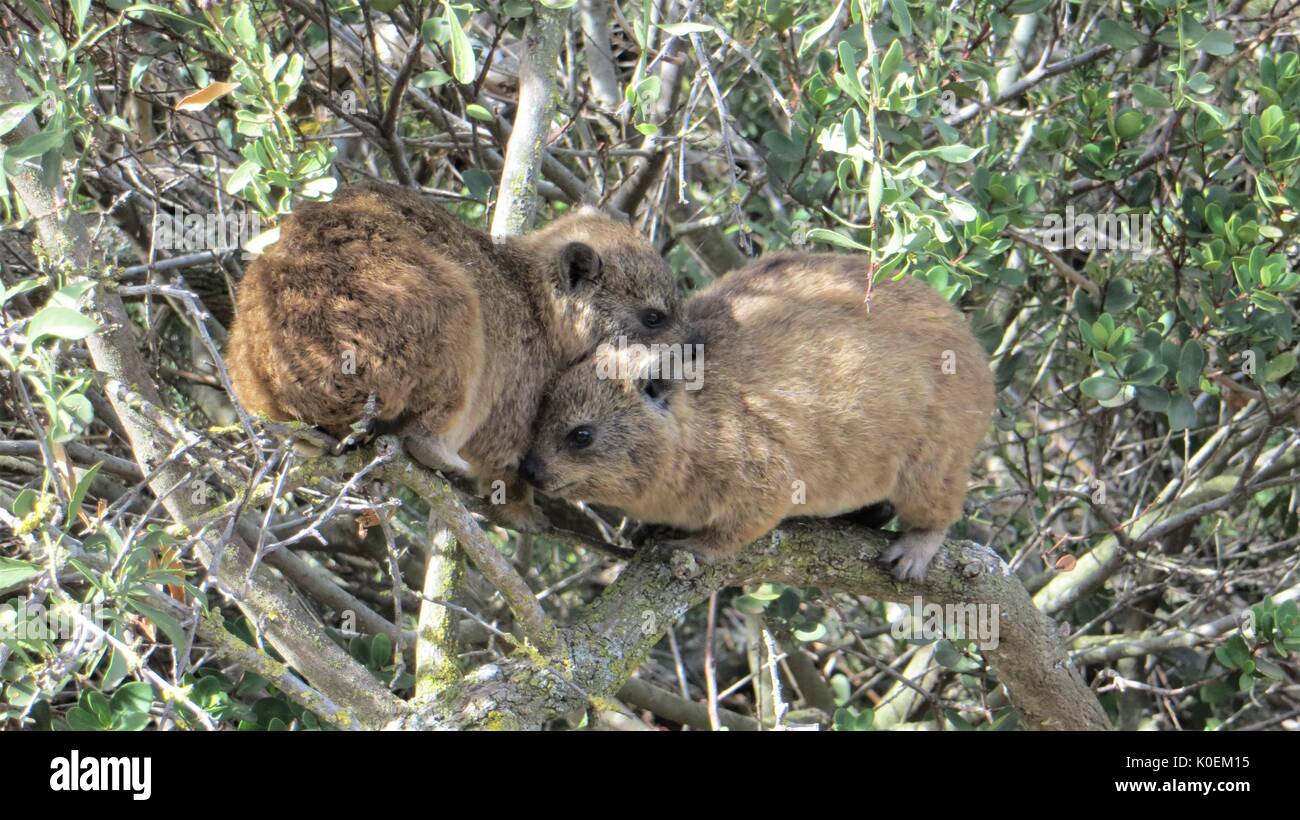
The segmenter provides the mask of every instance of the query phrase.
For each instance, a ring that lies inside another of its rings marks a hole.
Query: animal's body
[[[251,265],[239,289],[228,355],[234,388],[246,408],[277,420],[298,420],[341,434],[361,417],[369,397],[376,396],[376,420],[398,424],[411,454],[430,467],[461,472],[481,479],[512,478],[522,456],[544,387],[561,370],[604,339],[621,334],[641,341],[672,336],[681,316],[676,288],[669,268],[647,240],[627,225],[585,209],[525,236],[498,243],[416,192],[390,185],[368,184],[343,189],[331,202],[304,205],[283,221],[280,240]],[[522,526],[538,522],[531,500],[516,492],[502,518]]]
[[[882,501],[891,502],[906,533],[888,552],[900,577],[921,578],[950,525],[960,517],[973,456],[989,425],[995,397],[987,357],[961,313],[921,280],[876,281],[867,305],[865,265],[860,257],[836,254],[779,254],[732,273],[686,302],[687,323],[692,340],[703,344],[704,370],[700,390],[664,378],[601,379],[611,368],[596,354],[567,371],[547,396],[523,473],[546,493],[618,507],[633,518],[687,530],[690,536],[671,545],[688,549],[707,561],[724,558],[760,537],[788,516],[839,516]]]

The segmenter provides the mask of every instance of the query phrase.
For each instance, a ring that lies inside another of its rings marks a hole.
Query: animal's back
[[[907,469],[941,473],[962,472],[987,428],[993,404],[992,381],[986,357],[961,313],[925,283],[912,278],[875,281],[869,307],[866,302],[866,267],[861,257],[837,254],[779,254],[731,274],[691,301],[690,322],[703,341],[706,366],[701,399],[730,405],[724,416],[741,419],[751,442],[771,442],[770,455],[789,459],[793,478],[802,481],[807,498],[804,514],[828,515],[847,511],[888,496]]]
[[[468,272],[426,241],[429,230],[450,231],[439,222],[453,216],[380,186],[345,189],[334,202],[305,204],[283,221],[280,240],[251,265],[239,289],[237,311],[230,344],[232,378],[240,399],[248,409],[282,420],[294,419],[335,429],[358,419],[371,392],[378,394],[380,419],[422,413],[442,402],[460,400],[439,389],[452,371],[463,370],[481,342],[480,305]],[[463,340],[459,345],[448,345],[452,332]]]

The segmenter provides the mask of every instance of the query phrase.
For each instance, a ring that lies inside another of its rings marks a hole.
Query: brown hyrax
[[[670,525],[691,534],[665,546],[688,549],[708,563],[729,556],[792,516],[835,516],[888,500],[907,531],[886,553],[899,578],[921,579],[951,524],[960,517],[972,459],[990,423],[995,398],[987,357],[961,313],[920,279],[877,280],[867,303],[865,264],[860,257],[832,254],[781,254],[734,272],[686,302],[686,323],[703,365],[702,378],[690,377],[691,355],[679,358],[672,349],[649,349],[641,359],[604,347],[560,376],[544,401],[522,474],[546,494],[610,505],[641,521]]]
[[[680,302],[670,269],[648,241],[629,226],[586,208],[531,234],[498,243],[414,191],[380,183],[345,188],[331,202],[303,205],[282,222],[280,239],[250,266],[239,290],[228,355],[234,387],[245,408],[277,420],[298,420],[341,435],[360,418],[371,395],[377,397],[377,421],[396,424],[412,455],[431,468],[461,472],[484,481],[504,479],[508,506],[497,509],[503,521],[524,528],[542,523],[527,486],[515,479],[544,388],[561,370],[590,352],[599,341],[621,335],[644,342],[680,336]]]

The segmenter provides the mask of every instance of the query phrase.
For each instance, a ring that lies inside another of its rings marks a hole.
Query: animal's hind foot
[[[894,564],[893,575],[898,580],[920,581],[924,579],[926,572],[934,557],[942,546],[946,533],[942,530],[916,530],[906,533],[885,550],[881,558],[886,562]]]
[[[521,533],[540,533],[549,528],[550,523],[544,511],[536,504],[530,501],[516,501],[500,505],[494,505],[491,509],[491,516],[495,521],[508,528]]]
[[[374,432],[375,422],[378,412],[378,392],[372,392],[363,406],[361,418],[350,426],[350,432],[338,442],[334,449],[334,455],[340,454],[359,442],[363,441]]]
[[[406,448],[413,458],[429,469],[464,474],[470,474],[471,467],[442,437],[423,434],[408,434],[405,438]]]

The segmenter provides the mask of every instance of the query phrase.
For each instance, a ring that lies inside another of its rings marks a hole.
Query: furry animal
[[[544,402],[532,446],[520,469],[543,493],[618,507],[633,518],[686,530],[690,536],[665,546],[688,549],[707,563],[728,557],[790,516],[837,516],[888,500],[908,531],[886,551],[898,578],[920,579],[962,510],[971,460],[989,425],[995,400],[987,357],[961,313],[921,280],[876,281],[867,306],[865,269],[860,257],[835,254],[780,254],[730,274],[687,302],[687,324],[692,338],[703,345],[704,368],[700,389],[646,370],[646,365],[665,358],[643,357],[635,378],[600,378],[613,370],[604,350],[562,374]],[[877,506],[869,514],[877,519],[888,510]]]
[[[252,264],[239,288],[228,356],[235,391],[246,408],[276,420],[296,420],[322,427],[340,437],[360,418],[371,395],[377,398],[377,420],[399,429],[410,453],[428,467],[507,481],[509,506],[500,510],[503,521],[527,529],[543,521],[516,473],[545,385],[566,366],[589,352],[598,341],[620,335],[648,342],[680,333],[680,301],[670,269],[648,241],[629,226],[588,209],[562,218],[543,229],[499,244],[413,191],[391,185],[369,184],[345,188],[331,202],[303,205],[282,222],[280,240]]]

